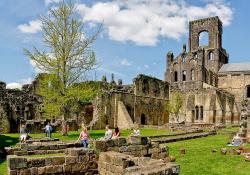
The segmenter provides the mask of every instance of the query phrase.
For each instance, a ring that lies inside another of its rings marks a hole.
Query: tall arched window
[[[208,53],[208,60],[214,60],[214,53],[212,51]]]
[[[186,81],[186,77],[187,73],[185,69],[182,73],[182,81]]]
[[[191,69],[191,79],[192,81],[195,80],[195,76],[194,69]]]
[[[209,44],[209,33],[206,31],[202,31],[204,32],[199,33],[199,46],[208,46]]]
[[[199,120],[199,110],[198,106],[195,106],[195,114],[196,118],[195,116],[196,120]]]
[[[177,82],[178,80],[178,72],[176,70],[174,73],[174,82]]]
[[[141,114],[141,123],[142,125],[146,125],[146,119],[145,114]]]
[[[200,120],[203,120],[203,106],[200,106]]]
[[[146,80],[143,80],[142,90],[144,94],[145,93],[148,94],[149,92],[149,85],[148,80],[144,79]]]

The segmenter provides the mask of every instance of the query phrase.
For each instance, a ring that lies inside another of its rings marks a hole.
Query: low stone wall
[[[205,137],[212,135],[216,135],[216,131],[213,131],[209,132],[199,133],[187,135],[181,135],[174,137],[166,138],[156,139],[152,139],[152,142],[155,143],[161,144],[166,143],[176,142],[186,140],[194,139],[198,138]]]
[[[161,175],[175,175],[179,174],[180,168],[179,166],[171,163],[167,163],[162,160],[150,159],[152,158],[146,157],[136,157],[120,153],[114,152],[102,152],[99,158],[99,162],[98,171],[100,175],[141,175],[139,174],[148,175],[158,174]]]
[[[24,143],[21,144],[20,147],[5,147],[6,154],[9,155],[16,155],[21,156],[25,155],[50,154],[60,153],[64,153],[65,149],[70,148],[80,147],[82,146],[78,143],[62,142],[56,141],[58,142],[33,142],[32,144]]]
[[[92,174],[97,174],[98,161],[98,157],[93,150],[90,150],[82,148],[76,148],[72,149],[67,149],[65,156],[56,156],[40,158],[34,158],[21,156],[11,155],[7,156],[7,159],[9,175],[36,175],[45,174],[49,175],[56,174],[83,174],[87,173]]]
[[[112,151],[122,153],[129,155],[132,155],[138,157],[149,157],[155,159],[163,159],[169,156],[168,148],[166,147],[161,148],[158,143],[151,143],[151,141],[146,137],[130,136],[132,137],[126,138],[122,138],[114,139],[106,141],[104,140],[100,140],[94,141],[94,148],[97,152],[101,152]]]

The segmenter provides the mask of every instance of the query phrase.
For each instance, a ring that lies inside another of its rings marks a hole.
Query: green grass
[[[236,156],[228,154],[226,155],[220,155],[220,148],[226,147],[226,143],[230,140],[228,139],[228,135],[218,135],[212,136],[197,139],[178,142],[167,144],[170,149],[170,155],[176,156],[176,163],[180,164],[181,168],[181,175],[240,175],[250,175],[250,163],[244,161],[244,156]],[[178,151],[182,148],[186,148],[186,155],[180,155]],[[219,150],[215,153],[210,152],[213,148]],[[227,147],[228,149],[232,149],[234,147]]]

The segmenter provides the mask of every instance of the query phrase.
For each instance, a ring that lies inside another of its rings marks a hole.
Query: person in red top
[[[84,146],[82,147],[87,148],[89,144],[89,135],[86,127],[83,127],[83,128],[80,134],[77,142],[79,142],[80,140],[80,143]]]
[[[113,139],[121,137],[120,136],[120,134],[119,129],[120,128],[116,127],[112,137]]]

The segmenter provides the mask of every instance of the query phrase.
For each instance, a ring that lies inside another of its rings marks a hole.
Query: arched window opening
[[[174,73],[174,82],[177,82],[178,80],[178,72],[176,70]]]
[[[208,60],[214,60],[214,53],[213,52],[209,52],[208,56]]]
[[[199,46],[208,46],[209,44],[209,33],[206,31],[204,31],[200,33],[199,36]]]
[[[187,72],[184,70],[182,73],[182,81],[186,81],[186,76]]]
[[[142,125],[146,125],[146,119],[145,114],[141,114],[141,123]]]
[[[192,81],[195,80],[194,68],[193,70],[192,68],[191,73],[191,79]]]
[[[248,85],[247,88],[247,98],[250,98],[250,85]]]
[[[195,53],[194,56],[195,59],[199,58],[198,57],[197,53]]]
[[[144,93],[148,94],[149,92],[149,84],[147,80],[143,80],[143,85],[142,89],[143,93]]]
[[[199,118],[199,110],[198,106],[195,106],[195,112],[196,120],[200,119]]]
[[[184,56],[182,61],[183,61],[184,64],[187,60],[187,56]]]
[[[203,106],[200,106],[200,120],[203,120]]]

